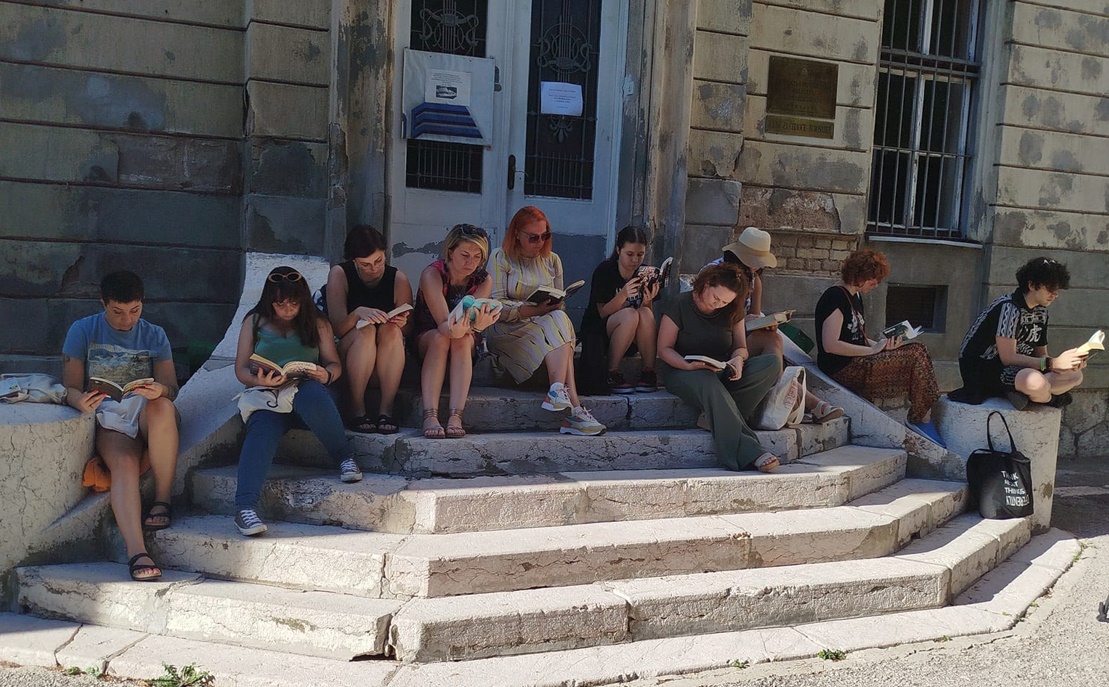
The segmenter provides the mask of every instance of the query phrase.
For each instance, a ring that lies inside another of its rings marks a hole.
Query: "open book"
[[[13,379],[0,379],[0,399],[14,397],[19,394],[21,388],[17,382]]]
[[[410,303],[405,303],[389,311],[385,314],[387,319],[391,319],[399,315],[414,309],[414,308]],[[356,329],[361,329],[373,323],[368,320],[363,319],[359,319],[355,326]]]
[[[745,322],[745,329],[748,333],[778,325],[791,321],[794,310],[789,310],[768,314]]]
[[[658,267],[643,265],[639,266],[634,277],[640,279],[640,291],[635,297],[626,299],[624,306],[637,308],[642,305],[644,292],[651,290],[657,285],[662,289],[666,285],[673,260],[673,257],[669,257]]]
[[[448,318],[448,322],[459,322],[468,314],[470,322],[476,321],[477,311],[484,306],[488,305],[490,310],[494,312],[498,311],[503,307],[500,301],[490,298],[478,298],[468,295],[463,297],[451,312]]]
[[[120,401],[125,395],[129,394],[139,387],[148,386],[156,381],[152,378],[144,378],[131,381],[124,385],[120,385],[113,381],[107,379],[96,377],[89,377],[87,389],[90,391],[97,391],[102,393],[116,401]]]
[[[579,280],[562,289],[558,289],[552,286],[542,286],[538,287],[528,296],[524,300],[537,305],[543,304],[549,301],[560,302],[572,296],[585,286],[585,280]]]
[[[906,320],[890,326],[882,330],[882,337],[889,339],[899,337],[907,340],[915,338],[923,331],[923,327],[914,327]]]
[[[1104,343],[1105,335],[1102,330],[1098,330],[1084,343],[1076,348],[1079,354],[1089,357],[1100,351],[1104,351]]]
[[[707,356],[697,355],[685,355],[684,360],[691,362],[702,362],[707,364],[718,370],[723,370],[728,367],[727,363]]]
[[[308,373],[313,371],[317,368],[316,364],[305,361],[291,361],[282,366],[256,353],[251,355],[250,360],[252,373],[257,374],[258,371],[267,372],[277,372],[289,379],[300,379],[308,377]]]

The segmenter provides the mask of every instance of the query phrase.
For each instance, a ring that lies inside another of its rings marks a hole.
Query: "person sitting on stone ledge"
[[[754,227],[746,227],[736,241],[721,248],[723,255],[709,264],[729,264],[737,267],[746,280],[748,288],[744,304],[746,321],[757,319],[764,316],[763,307],[763,291],[764,283],[762,277],[764,270],[776,267],[778,258],[771,252],[771,237],[769,233]],[[752,356],[772,354],[784,361],[784,338],[776,325],[747,332],[747,344]],[[844,414],[844,410],[821,399],[810,390],[805,391],[805,421],[820,424],[839,418]]]
[[[592,276],[589,303],[583,315],[581,329],[582,351],[577,386],[601,393],[631,394],[636,392],[649,393],[657,390],[657,380],[654,366],[656,354],[657,324],[653,305],[662,285],[656,280],[646,284],[638,274],[646,252],[648,239],[643,229],[636,226],[626,226],[617,233],[613,253],[596,267]],[[639,352],[643,366],[635,385],[625,380],[619,368],[622,358]]]
[[[409,319],[408,311],[388,318],[388,313],[399,306],[412,303],[413,289],[406,275],[385,262],[386,240],[378,230],[368,225],[356,225],[349,232],[344,246],[345,261],[331,268],[326,287],[327,314],[338,340],[338,350],[347,380],[345,386],[349,403],[348,428],[355,432],[393,434],[399,430],[393,416],[395,403],[405,363],[405,343],[403,334]],[[365,395],[372,378],[377,381],[381,395],[378,415],[367,415]]]
[[[910,427],[941,446],[945,446],[931,417],[931,411],[939,396],[933,365],[927,349],[921,342],[906,343],[902,337],[870,339],[866,334],[861,295],[871,291],[890,274],[890,264],[884,254],[869,249],[853,251],[843,262],[841,272],[842,284],[829,287],[821,296],[815,310],[815,325],[818,347],[818,365],[821,370],[849,390],[870,401],[908,395],[910,406],[907,419]]]
[[[1054,358],[1048,355],[1048,308],[1056,299],[1061,291],[1069,288],[1070,275],[1065,265],[1044,256],[1027,261],[1016,273],[1017,289],[996,299],[978,317],[967,333],[960,349],[959,363],[963,387],[948,394],[953,401],[977,404],[992,396],[1007,396],[1017,410],[1025,409],[1032,402],[1062,407],[1072,402],[1070,391],[1082,382],[1087,358],[1075,349],[1068,349]]]
[[[681,293],[666,305],[659,325],[658,350],[666,390],[701,411],[709,423],[719,464],[730,470],[755,469],[770,473],[780,464],[779,458],[761,446],[756,435],[747,423],[782,371],[781,359],[771,354],[750,357],[746,342],[742,303],[748,286],[737,268],[729,265],[714,265],[702,269],[694,281],[692,291]],[[726,365],[723,369],[701,360],[690,360],[685,356],[704,356]]]
[[[249,311],[240,328],[234,368],[237,379],[248,387],[239,397],[238,407],[245,424],[245,433],[238,464],[235,500],[235,524],[243,536],[252,536],[265,532],[267,527],[257,514],[256,508],[280,439],[291,426],[295,415],[312,431],[339,468],[341,482],[360,482],[362,476],[337,408],[326,387],[340,377],[342,371],[331,325],[315,305],[305,278],[293,267],[279,266],[269,272],[257,304]],[[254,354],[264,359],[264,364],[252,359]],[[296,370],[290,363],[300,363]]]
[[[100,288],[102,312],[77,320],[69,329],[63,347],[63,383],[67,390],[66,403],[84,413],[96,413],[95,448],[111,473],[110,505],[126,547],[130,577],[137,581],[152,581],[163,574],[145,549],[143,532],[168,528],[171,523],[170,499],[179,445],[179,416],[173,403],[178,391],[170,344],[163,328],[142,319],[144,288],[141,277],[129,271],[116,271],[104,276]],[[140,479],[144,447],[153,471],[155,500],[143,517],[141,504]],[[137,380],[150,380],[115,401],[103,391],[90,389],[90,378],[106,379],[122,387]]]
[[[474,358],[480,349],[482,332],[497,320],[500,311],[486,303],[456,317],[450,316],[466,297],[488,298],[492,290],[492,280],[485,267],[489,252],[488,236],[484,229],[470,224],[459,224],[449,229],[444,243],[443,258],[435,261],[421,272],[415,310],[415,341],[423,361],[421,369],[421,392],[423,408],[423,435],[432,439],[466,437],[462,419],[472,380]],[[449,366],[449,415],[445,430],[439,420],[439,400]]]

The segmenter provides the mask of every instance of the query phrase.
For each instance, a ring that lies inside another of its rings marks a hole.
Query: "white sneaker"
[[[542,405],[542,408],[549,411],[561,411],[571,409],[572,405],[569,398],[564,384],[557,382],[552,384]]]
[[[601,434],[606,430],[606,426],[595,419],[588,410],[583,407],[577,411],[572,413],[569,418],[563,421],[560,429],[560,433],[564,433],[585,436],[592,436]]]

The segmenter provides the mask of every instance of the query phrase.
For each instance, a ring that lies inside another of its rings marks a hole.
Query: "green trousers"
[[[723,379],[718,372],[706,370],[685,371],[669,368],[665,370],[664,382],[667,390],[704,413],[711,427],[718,461],[722,467],[733,470],[744,469],[766,451],[758,442],[756,435],[747,424],[757,407],[775,383],[782,371],[781,359],[774,355],[760,355],[750,358],[744,365],[741,378],[734,381]]]

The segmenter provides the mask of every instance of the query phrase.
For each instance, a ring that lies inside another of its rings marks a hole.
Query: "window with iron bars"
[[[956,239],[963,238],[969,173],[973,153],[972,128],[980,67],[979,40],[983,3],[979,0],[885,0],[881,56],[879,64],[872,167],[867,228],[869,233],[920,238]]]

